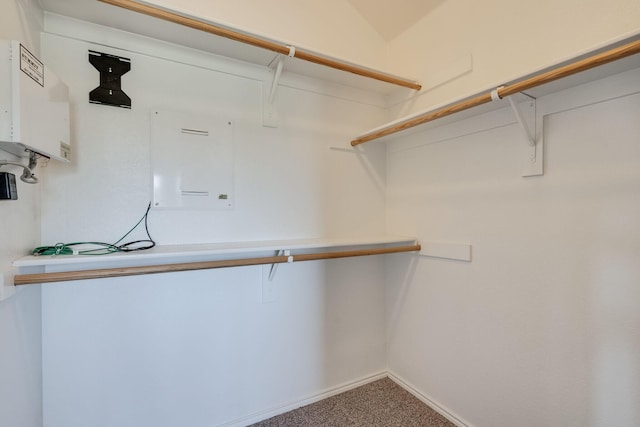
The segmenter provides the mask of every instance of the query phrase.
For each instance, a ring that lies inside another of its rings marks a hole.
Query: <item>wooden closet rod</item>
[[[286,55],[290,54],[289,46],[284,45],[219,26],[193,18],[181,15],[153,6],[144,4],[131,0],[99,0],[99,1],[150,16],[226,38]],[[320,56],[297,48],[293,56],[300,59],[336,69],[419,91],[422,85],[416,82],[387,74]]]
[[[15,275],[14,280],[14,286],[23,285],[92,279],[117,277],[197,270],[231,267],[286,263],[290,262],[288,255],[239,259],[185,263],[101,269],[61,272]],[[418,251],[421,249],[420,245],[410,245],[384,248],[355,250],[292,255],[292,262],[329,259],[408,252]]]
[[[501,98],[521,92],[583,71],[640,53],[640,40],[624,45],[551,70],[510,85],[503,86],[497,89],[497,93]],[[491,91],[460,102],[419,115],[410,119],[383,128],[352,140],[350,145],[355,146],[372,140],[380,138],[447,116],[484,104],[492,101]]]

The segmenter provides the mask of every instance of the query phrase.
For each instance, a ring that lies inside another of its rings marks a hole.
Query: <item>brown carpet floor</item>
[[[344,427],[449,427],[456,426],[388,378],[384,378],[357,388],[254,424],[250,427]]]

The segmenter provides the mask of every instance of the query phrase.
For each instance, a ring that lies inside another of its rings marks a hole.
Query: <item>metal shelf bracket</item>
[[[523,94],[523,95],[528,97],[530,101],[526,101],[529,107],[526,112],[529,117],[525,118],[519,104],[514,101],[513,96],[507,97],[507,101],[508,100],[520,127],[527,142],[531,147],[535,147],[536,143],[536,139],[535,132],[533,135],[527,122],[530,122],[533,117],[534,127],[535,125],[535,105],[536,99]]]
[[[542,137],[543,131],[543,117],[538,117],[536,106],[536,99],[524,93],[521,92],[516,94],[505,97],[508,102],[514,114],[523,136],[526,143],[522,148],[522,177],[540,176],[543,175],[543,141]],[[500,87],[491,92],[491,100],[496,101],[502,100],[498,92],[504,87]]]
[[[271,81],[270,89],[267,94],[265,90],[265,96],[263,108],[263,126],[268,127],[278,127],[278,114],[275,105],[275,100],[279,84],[285,61],[287,57],[291,58],[295,57],[296,50],[294,46],[287,46],[289,49],[289,53],[287,56],[278,54],[272,61],[269,66],[270,72],[273,73],[273,77]],[[263,85],[267,86],[267,80]]]
[[[293,256],[291,256],[290,251],[291,250],[280,250],[277,252],[277,256],[284,256],[288,257],[287,262],[288,263],[292,263],[293,261]],[[273,281],[274,278],[278,268],[279,264],[272,264],[270,270],[268,277],[269,282]]]

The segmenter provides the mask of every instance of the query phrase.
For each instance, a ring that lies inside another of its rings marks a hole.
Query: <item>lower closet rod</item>
[[[74,271],[15,275],[14,282],[15,286],[22,285],[59,282],[89,279],[106,278],[173,272],[256,265],[286,263],[291,262],[341,258],[417,251],[421,249],[420,245],[410,245],[384,248],[329,252],[310,254],[301,254],[289,256],[276,256],[212,261],[142,266],[101,269]]]

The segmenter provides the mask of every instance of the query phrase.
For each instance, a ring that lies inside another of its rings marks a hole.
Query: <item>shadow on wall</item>
[[[323,261],[327,279],[324,284],[324,340],[325,386],[334,386],[359,380],[383,372],[386,366],[385,355],[384,316],[384,268],[383,255]]]
[[[600,253],[595,253],[592,268],[588,306],[590,328],[594,329],[589,349],[591,353],[589,370],[590,406],[592,413],[589,418],[594,421],[594,425],[608,425],[631,426],[640,425],[640,362],[640,314],[637,309],[637,301],[640,301],[640,287],[635,279],[640,275],[639,258],[629,256],[635,250],[638,254],[639,248],[630,235],[626,239],[629,247],[616,247],[600,248]]]
[[[386,341],[388,344],[394,335],[400,314],[403,312],[403,307],[406,302],[410,289],[411,285],[414,281],[416,270],[420,256],[417,254],[397,254],[388,256],[385,263],[385,272],[386,300],[385,310],[386,318]]]

